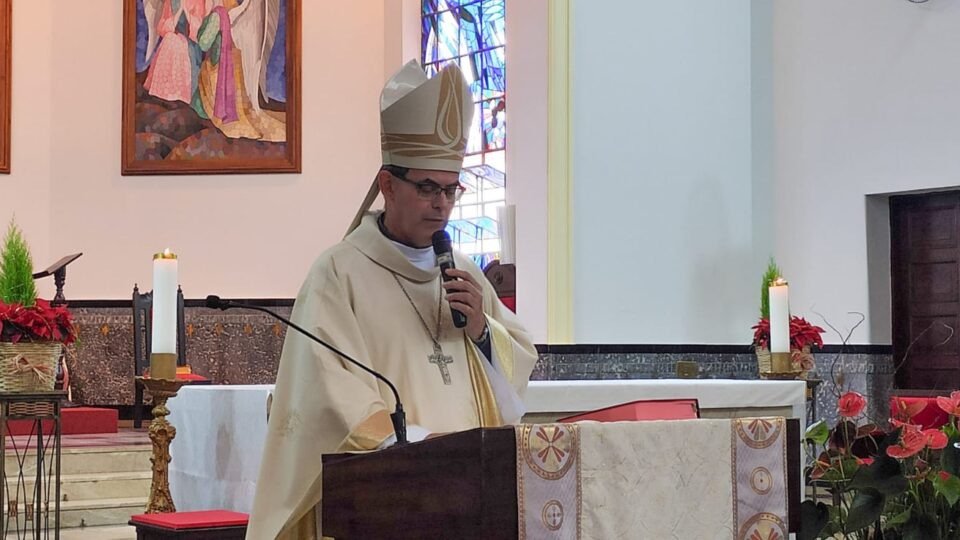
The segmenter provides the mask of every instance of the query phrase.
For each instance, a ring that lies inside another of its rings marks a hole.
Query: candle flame
[[[778,277],[771,285],[772,286],[778,286],[776,287],[783,286],[787,286],[788,282],[784,279],[782,277]]]

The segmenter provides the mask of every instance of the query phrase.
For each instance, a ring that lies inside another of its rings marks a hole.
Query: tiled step
[[[130,498],[145,497],[149,495],[152,476],[151,471],[137,471],[133,472],[125,472],[81,474],[61,476],[61,502],[110,498]]]
[[[61,476],[105,472],[136,472],[149,471],[151,466],[150,459],[152,448],[148,445],[138,445],[140,446],[76,448],[61,449]],[[20,454],[23,460],[23,469],[25,474],[35,474],[36,468],[36,457],[34,452],[27,452],[25,456],[22,450]],[[18,468],[18,461],[12,450],[6,450],[5,471],[9,475]],[[48,466],[52,463],[48,454]]]
[[[92,473],[69,475],[61,475],[60,501],[70,501],[143,497],[149,495],[152,473],[148,471],[138,471],[134,472]],[[34,478],[25,478],[25,486],[18,491],[11,481],[8,486],[12,497],[18,492],[21,500],[34,495]]]
[[[61,502],[60,508],[60,525],[62,529],[68,528],[126,524],[132,515],[143,513],[147,503],[147,497],[130,497]],[[18,521],[21,531],[32,526],[34,522],[25,520],[25,504],[19,503]],[[52,516],[50,516],[50,526],[53,527]],[[9,514],[4,517],[5,521],[10,519]],[[51,502],[50,513],[54,510]],[[10,521],[10,527],[15,526]]]
[[[61,502],[61,528],[79,527],[126,524],[132,515],[144,513],[147,502],[147,497],[134,497]]]

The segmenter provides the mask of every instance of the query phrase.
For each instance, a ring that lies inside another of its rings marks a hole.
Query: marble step
[[[138,446],[74,448],[61,449],[61,476],[105,472],[135,472],[150,471],[151,466],[150,459],[152,449],[150,445],[136,445]],[[20,455],[22,459],[24,474],[29,475],[35,474],[37,465],[35,451],[30,451],[25,453],[21,450]],[[18,460],[13,451],[8,449],[6,453],[4,469],[8,476],[15,473],[18,469]],[[48,466],[52,463],[49,452],[46,460]]]
[[[83,527],[126,524],[132,515],[144,513],[147,502],[147,497],[128,497],[126,498],[109,498],[89,500],[62,502],[60,506],[60,523],[61,529]],[[18,521],[20,530],[29,529],[35,522],[25,520],[25,504],[19,503]],[[7,514],[4,518],[11,528],[15,527]],[[51,516],[51,530],[53,525]]]
[[[133,472],[94,473],[67,475],[61,475],[60,497],[62,502],[111,498],[126,498],[141,497],[149,495],[152,473],[148,471],[137,471]],[[18,494],[21,500],[34,493],[34,478],[25,478],[25,485],[18,491],[12,482],[8,483],[8,491],[11,495]]]
[[[148,497],[136,497],[70,501],[61,503],[61,528],[83,527],[126,524],[132,515],[144,513]]]
[[[142,471],[84,474],[77,474],[61,476],[61,501],[65,502],[106,498],[132,498],[149,496],[152,473],[148,471]]]

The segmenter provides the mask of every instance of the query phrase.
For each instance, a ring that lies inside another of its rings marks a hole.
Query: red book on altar
[[[556,421],[562,423],[570,423],[580,421],[614,422],[623,421],[668,420],[695,419],[700,417],[698,399],[675,399],[673,400],[640,400],[613,406],[564,418]]]

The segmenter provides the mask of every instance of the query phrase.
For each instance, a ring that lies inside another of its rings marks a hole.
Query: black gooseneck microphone
[[[451,239],[449,235],[445,230],[442,229],[435,232],[432,236],[432,246],[437,259],[443,281],[445,282],[458,279],[457,278],[446,275],[446,270],[456,268],[452,251]],[[461,312],[455,309],[451,308],[451,313],[455,327],[460,328],[464,328],[467,324],[466,316]]]
[[[228,300],[224,300],[215,295],[208,295],[206,299],[206,307],[215,309],[226,310],[232,308],[248,309],[265,313],[282,322],[331,351],[382,381],[390,388],[395,398],[396,408],[390,416],[396,435],[396,445],[408,444],[405,414],[397,389],[387,378],[366,366],[287,319],[268,309],[258,306],[239,304]]]

